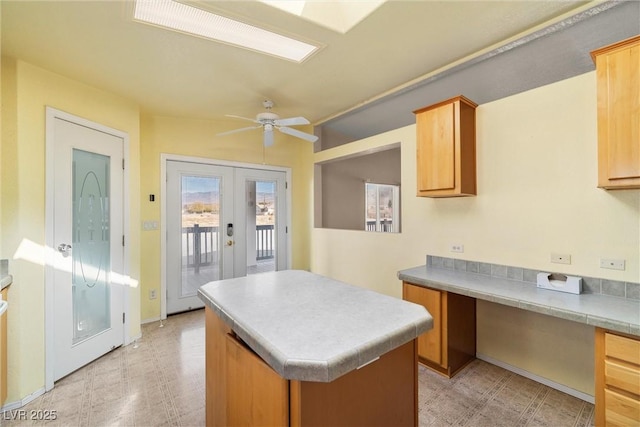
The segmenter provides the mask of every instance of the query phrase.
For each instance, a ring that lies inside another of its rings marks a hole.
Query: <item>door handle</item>
[[[72,247],[70,244],[62,243],[58,245],[57,250],[61,253],[63,257],[68,257],[70,254]]]
[[[226,243],[227,246],[232,246],[234,244],[233,240],[228,240]]]

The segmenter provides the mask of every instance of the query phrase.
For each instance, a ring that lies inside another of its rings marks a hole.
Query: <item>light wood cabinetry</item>
[[[596,384],[595,408],[596,426],[621,426],[640,425],[640,337],[613,333],[600,328],[596,328],[595,344]]]
[[[319,382],[288,380],[281,377],[257,355],[236,337],[233,332],[208,306],[206,312],[206,426],[237,426],[241,425],[300,426],[318,425],[345,426],[363,425],[372,426],[418,426],[418,374],[416,340],[411,341],[383,355],[378,359],[329,382]]]
[[[606,189],[629,188],[640,188],[640,35],[594,51],[591,54],[596,65],[597,87],[598,156],[598,186]]]
[[[416,118],[417,140],[417,195],[429,197],[447,197],[476,195],[475,109],[477,105],[463,96],[459,96],[415,111]]]
[[[8,313],[6,312],[0,316],[0,407],[2,407],[7,397],[7,323]],[[8,292],[8,287],[7,287],[1,291],[2,300],[7,300]]]
[[[289,386],[288,381],[282,378],[259,357],[240,342],[231,333],[226,335],[226,378],[232,380],[226,382],[226,397],[227,401],[226,410],[226,422],[231,426],[240,425],[246,426],[259,425],[285,426],[289,424]]]
[[[418,360],[428,367],[449,377],[453,376],[467,364],[475,358],[476,348],[476,306],[474,298],[403,282],[403,299],[422,305],[426,308],[433,318],[433,328],[418,337]]]

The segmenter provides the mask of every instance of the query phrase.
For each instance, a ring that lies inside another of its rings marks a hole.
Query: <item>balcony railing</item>
[[[391,219],[384,219],[380,221],[366,219],[366,230],[369,231],[392,232],[394,231],[393,227],[393,223]]]
[[[214,265],[218,263],[219,238],[219,226],[202,227],[197,224],[191,227],[182,227],[183,240],[183,254],[186,255],[187,267],[194,268],[196,273],[199,273],[200,267]],[[256,246],[257,260],[270,259],[274,257],[275,238],[274,235],[274,225],[256,225]]]

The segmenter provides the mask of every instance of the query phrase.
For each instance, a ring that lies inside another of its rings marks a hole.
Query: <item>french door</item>
[[[167,177],[166,186],[166,232],[166,315],[203,307],[196,290],[201,286],[211,281],[288,268],[287,233],[286,174],[282,171],[267,170],[184,161],[168,160],[166,164]]]
[[[124,141],[122,136],[74,122],[75,118],[61,118],[62,114],[48,110],[48,143],[52,144],[53,160],[48,166],[52,169],[52,206],[51,243],[55,258],[48,267],[47,280],[48,295],[52,295],[53,382],[123,344],[125,335],[124,296],[125,291],[124,258],[123,159]]]

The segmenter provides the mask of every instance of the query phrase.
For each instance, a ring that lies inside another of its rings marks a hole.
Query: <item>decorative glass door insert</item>
[[[73,205],[72,218],[73,229],[72,240],[72,278],[73,346],[110,328],[110,270],[111,266],[110,253],[110,221],[109,202],[110,192],[109,183],[110,157],[73,148],[72,185],[72,201]]]

